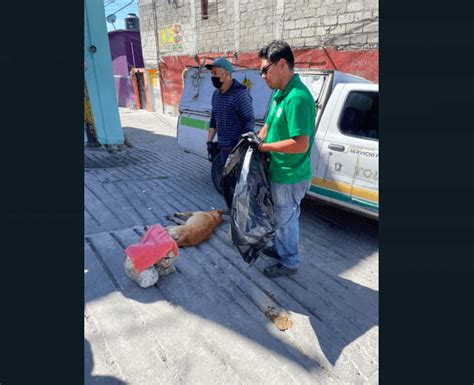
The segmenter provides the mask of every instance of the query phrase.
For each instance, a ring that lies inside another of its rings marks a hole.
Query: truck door
[[[378,213],[378,180],[379,176],[378,161],[378,85],[370,84],[339,84],[334,91],[337,100],[332,100],[333,105],[332,113],[327,122],[328,126],[321,148],[321,158],[318,163],[316,177],[312,181],[317,194],[324,195],[337,203],[366,212]]]

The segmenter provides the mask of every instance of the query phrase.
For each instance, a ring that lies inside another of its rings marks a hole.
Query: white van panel
[[[184,71],[183,75],[184,81],[183,91],[180,102],[179,111],[198,112],[210,115],[212,108],[212,95],[216,89],[212,84],[210,71],[204,68],[200,68],[190,67]],[[232,72],[232,77],[246,86],[249,90],[251,96],[256,120],[261,121],[265,120],[268,105],[272,96],[273,92],[266,84],[260,75],[259,70],[253,69],[239,69]]]
[[[208,130],[210,119],[210,115],[206,115],[183,112],[179,115],[177,130],[177,138],[179,146],[189,152],[207,159],[207,146],[206,146],[208,134]]]
[[[180,147],[189,152],[195,154],[204,158],[208,158],[207,149],[208,130],[210,121],[210,115],[199,114],[188,112],[183,112],[179,115],[177,130],[177,139]],[[260,122],[255,125],[255,131],[259,131],[264,124]]]
[[[191,153],[207,158],[207,148],[206,144],[212,107],[212,96],[216,88],[212,85],[211,76],[211,72],[205,68],[189,67],[183,73],[184,85],[179,108],[180,114],[178,122],[177,133],[178,144],[185,150]],[[260,75],[260,71],[256,69],[237,69],[232,75],[232,77],[248,87],[252,99],[256,122],[255,130],[260,130],[263,125],[269,103],[271,99],[273,92],[266,84]]]

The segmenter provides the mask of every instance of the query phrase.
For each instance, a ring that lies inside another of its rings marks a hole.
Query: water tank
[[[128,30],[138,30],[139,28],[139,17],[134,13],[129,13],[125,19],[125,28]]]

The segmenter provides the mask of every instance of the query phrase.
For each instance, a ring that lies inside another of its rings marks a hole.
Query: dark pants
[[[224,148],[226,149],[221,149],[219,155],[221,158],[222,163],[224,166],[226,162],[229,155],[231,151],[231,148]]]

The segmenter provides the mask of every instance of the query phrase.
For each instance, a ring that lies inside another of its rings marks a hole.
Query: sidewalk
[[[226,221],[209,240],[195,247],[181,249],[176,262],[177,272],[161,278],[153,288],[143,289],[124,275],[124,248],[139,241],[146,224],[170,225],[165,216],[174,212],[225,208],[224,200],[214,189],[210,176],[210,162],[179,149],[176,140],[176,119],[149,112],[121,109],[120,113],[125,135],[132,146],[112,155],[104,149],[85,149],[85,158],[85,366],[86,384],[296,384],[378,384],[378,247],[376,222],[309,200],[302,204],[301,231],[302,266],[296,276],[270,280],[262,274],[263,268],[274,261],[262,255],[252,268],[244,262],[228,238]],[[290,311],[293,327],[281,332],[270,319],[275,308]]]

